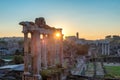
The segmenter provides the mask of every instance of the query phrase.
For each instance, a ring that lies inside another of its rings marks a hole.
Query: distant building
[[[120,47],[120,36],[116,35],[111,36],[113,35],[109,35],[104,38],[106,39],[98,40],[94,40],[93,42],[96,46],[96,47],[98,50],[98,54],[101,55],[109,55],[107,56],[112,55],[116,55],[120,56],[119,52],[120,53],[119,51]]]
[[[110,35],[109,35],[105,37],[105,39],[109,39],[113,37]]]
[[[76,36],[78,40],[79,38],[79,33],[77,31]]]
[[[88,44],[89,41],[82,38],[79,38],[78,36],[79,34],[77,32],[76,36],[66,36],[65,40],[66,38],[66,40],[75,42],[76,44],[80,44],[85,45],[83,44]]]
[[[16,51],[17,50],[19,50],[21,53],[23,49],[23,38],[21,37],[2,37],[4,38],[0,38],[0,55],[14,54]]]
[[[6,49],[0,49],[0,55],[7,55],[11,53]]]
[[[97,55],[110,55],[110,42],[107,40],[97,40],[93,41],[94,44],[95,45],[98,52],[97,51]]]
[[[93,40],[86,40],[78,37],[79,35],[78,31],[76,34],[76,36],[67,36],[65,39],[71,42],[75,42],[77,44],[85,45],[86,44],[90,45],[92,48],[94,44],[94,48],[95,46],[98,51],[97,52],[98,55],[107,55],[105,56],[114,55],[119,55],[120,43],[120,36],[116,35],[112,35],[114,36],[110,35],[106,36],[105,39]]]

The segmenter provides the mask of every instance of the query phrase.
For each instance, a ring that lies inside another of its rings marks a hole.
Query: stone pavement
[[[85,73],[85,76],[92,77],[94,76],[94,66],[92,62],[88,64],[88,68]],[[97,62],[96,65],[96,76],[104,76],[104,71],[100,62]]]
[[[92,77],[93,77],[94,73],[94,67],[93,63],[89,63],[88,66],[88,67],[85,73],[85,76]]]
[[[83,69],[83,67],[86,65],[84,64],[78,64],[77,67],[72,70],[71,71],[72,75],[81,75],[81,73]]]
[[[96,73],[97,76],[104,76],[104,71],[100,62],[97,62],[96,65],[97,65],[96,70],[97,70]]]

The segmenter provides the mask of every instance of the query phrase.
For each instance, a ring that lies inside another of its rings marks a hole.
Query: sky
[[[34,23],[35,18],[42,17],[44,17],[46,21],[46,23],[50,26],[58,28],[63,28],[63,32],[64,36],[73,36],[77,33],[75,32],[79,32],[79,37],[82,38],[93,40],[97,39],[101,39],[105,37],[107,35],[119,35],[120,33],[120,0],[0,0],[0,37],[7,37],[18,36],[23,37],[22,28],[23,27],[19,25],[19,22],[24,21],[33,21]]]

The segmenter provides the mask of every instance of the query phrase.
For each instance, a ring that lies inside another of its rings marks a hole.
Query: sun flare
[[[60,37],[60,33],[56,33],[56,37]]]

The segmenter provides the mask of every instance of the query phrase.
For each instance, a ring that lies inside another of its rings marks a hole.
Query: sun
[[[60,33],[56,33],[56,37],[60,37]]]

